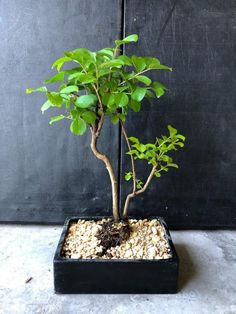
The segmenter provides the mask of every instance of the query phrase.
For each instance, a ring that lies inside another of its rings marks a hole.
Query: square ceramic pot
[[[113,293],[150,293],[154,294],[163,293],[177,293],[177,288],[179,265],[179,260],[168,230],[164,221],[159,217],[152,217],[148,219],[158,219],[162,225],[165,231],[165,235],[170,247],[171,258],[165,259],[154,259],[150,260],[138,259],[134,260],[130,259],[114,259],[110,260],[104,259],[70,259],[63,257],[61,253],[64,241],[70,224],[80,219],[91,220],[99,220],[105,217],[79,217],[79,218],[66,219],[63,229],[54,257],[54,287],[56,293],[65,294],[100,293],[106,294]]]

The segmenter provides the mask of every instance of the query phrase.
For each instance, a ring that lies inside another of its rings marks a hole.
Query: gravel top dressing
[[[78,221],[71,224],[70,226],[63,245],[62,256],[73,259],[166,259],[171,258],[170,249],[168,242],[165,236],[165,231],[160,222],[156,219],[149,220],[147,219],[138,220],[134,219],[130,219],[126,222],[114,223],[111,219],[93,220],[89,220],[79,219]]]

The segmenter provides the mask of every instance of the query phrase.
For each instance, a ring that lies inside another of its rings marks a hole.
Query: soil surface
[[[78,259],[166,259],[171,257],[169,244],[165,236],[165,230],[157,219],[148,220],[146,219],[141,220],[131,219],[119,223],[115,223],[110,219],[104,219],[96,221],[79,219],[78,221],[71,224],[63,244],[62,255],[67,258]]]

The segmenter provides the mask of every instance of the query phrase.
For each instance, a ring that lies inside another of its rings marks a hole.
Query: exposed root
[[[100,241],[100,245],[103,247],[103,251],[100,253],[98,253],[98,256],[102,256],[106,254],[108,249],[120,245],[122,242],[127,240],[130,236],[131,232],[131,228],[128,222],[129,221],[124,221],[117,223],[116,223],[111,220],[109,220],[99,226],[103,228],[98,232],[97,237]],[[108,256],[111,257],[113,256]]]

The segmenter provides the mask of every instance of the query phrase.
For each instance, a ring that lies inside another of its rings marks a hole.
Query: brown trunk
[[[118,186],[115,174],[113,168],[109,159],[107,156],[99,152],[97,148],[97,142],[98,136],[97,136],[95,131],[91,128],[91,135],[92,133],[91,143],[90,145],[93,152],[96,157],[104,162],[106,166],[107,171],[108,171],[111,183],[112,189],[112,203],[113,215],[114,219],[116,222],[120,220],[119,214],[118,199]]]

